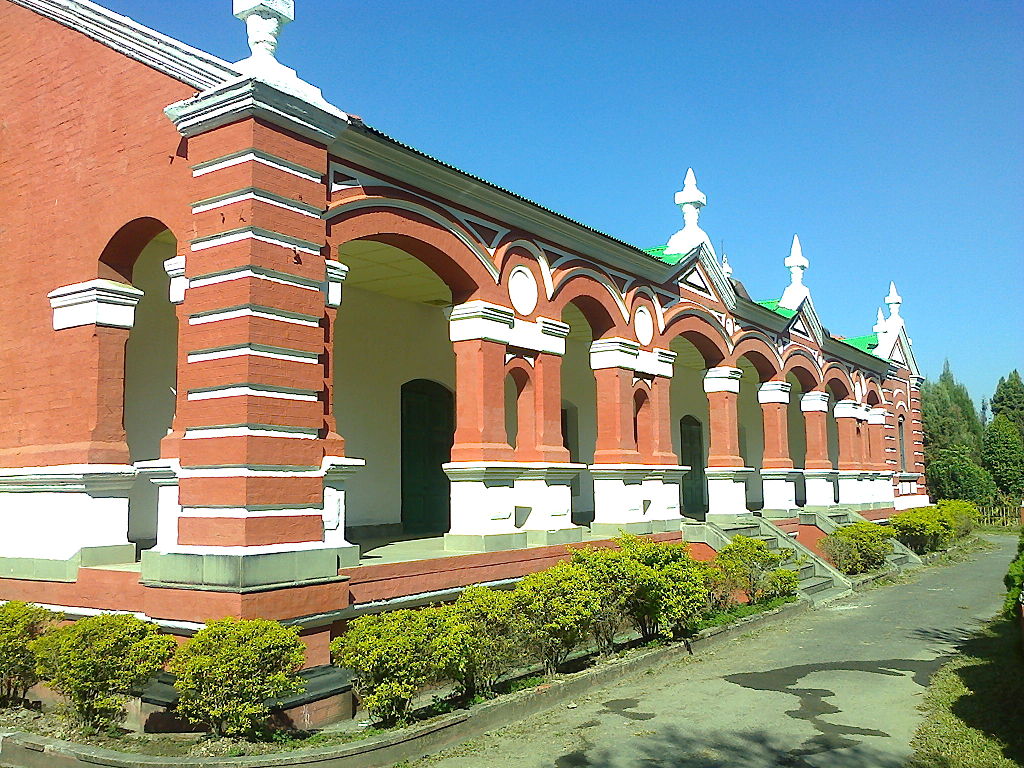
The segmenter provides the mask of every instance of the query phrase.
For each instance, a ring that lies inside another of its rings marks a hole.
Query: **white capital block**
[[[594,487],[595,511],[594,523],[601,525],[628,524],[682,519],[680,508],[680,489],[683,475],[688,471],[689,467],[627,464],[619,465],[604,465],[596,464],[590,466]]]

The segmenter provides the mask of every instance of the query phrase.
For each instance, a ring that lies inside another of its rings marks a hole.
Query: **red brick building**
[[[0,173],[0,599],[28,599],[80,615],[99,610],[135,610],[178,632],[227,614],[276,618],[302,625],[312,664],[325,663],[330,630],[355,607],[517,576],[550,563],[570,543],[610,537],[621,529],[679,537],[680,527],[750,515],[791,519],[799,510],[904,508],[924,501],[918,374],[893,285],[871,335],[842,339],[825,330],[801,277],[808,266],[796,238],[784,265],[792,275],[780,300],[753,301],[698,224],[705,198],[691,170],[676,198],[684,225],[662,248],[638,249],[407,147],[330,104],[275,59],[276,37],[293,12],[291,0],[234,0],[248,31],[253,57],[230,64],[83,0],[0,0]]]

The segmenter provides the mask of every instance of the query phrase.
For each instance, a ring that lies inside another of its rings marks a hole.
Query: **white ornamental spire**
[[[808,260],[803,256],[800,242],[798,237],[795,233],[793,239],[789,256],[785,259],[784,264],[791,274],[791,283],[786,289],[779,303],[779,307],[795,311],[805,299],[809,297],[809,291],[803,283],[803,273],[809,266]]]
[[[722,271],[726,278],[731,278],[733,273],[733,269],[730,264],[727,256],[723,251],[722,262]]]
[[[233,0],[233,11],[235,16],[246,24],[249,45],[251,53],[251,60],[275,61],[279,35],[284,26],[295,19],[294,0]]]
[[[894,317],[899,318],[902,301],[901,297],[898,293],[894,281],[890,281],[889,294],[884,298],[884,301],[888,306],[890,313],[890,320]]]
[[[882,309],[878,307],[877,314],[876,323],[871,330],[877,334],[885,333],[887,327],[885,318]]]
[[[711,254],[715,253],[707,234],[698,226],[700,209],[706,205],[707,199],[705,194],[698,188],[696,179],[693,169],[689,168],[685,176],[683,189],[675,194],[674,201],[681,209],[684,221],[684,227],[670,238],[665,251],[665,255],[687,255],[702,243],[706,243]]]

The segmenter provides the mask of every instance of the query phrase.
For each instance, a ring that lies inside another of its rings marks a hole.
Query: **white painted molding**
[[[595,340],[590,349],[590,363],[593,370],[612,368],[619,368],[649,375],[669,378],[673,376],[673,363],[677,354],[669,349],[656,348],[652,350],[641,350],[637,341],[618,337],[611,337]]]
[[[87,0],[12,0],[17,4],[70,28],[126,56],[182,82],[201,90],[213,87],[238,76],[239,72],[228,62],[180,42]]]
[[[835,418],[852,418],[860,420],[862,411],[860,404],[852,400],[841,400],[834,405],[833,414]]]
[[[801,412],[823,412],[827,413],[829,400],[827,392],[812,391],[804,394],[801,398]]]
[[[515,311],[524,316],[529,316],[536,308],[539,297],[539,288],[536,280],[531,271],[523,265],[518,265],[511,272],[507,280],[507,289],[510,300]]]
[[[130,329],[134,325],[135,308],[144,293],[131,285],[105,279],[95,279],[90,281],[64,286],[51,291],[48,296],[53,313],[53,326],[54,330],[90,325],[124,328]]]
[[[542,317],[533,322],[516,317],[513,309],[475,299],[452,308],[449,324],[449,337],[452,342],[479,339],[492,341],[521,349],[563,355],[565,350],[565,338],[570,330],[568,325],[557,320]]]
[[[654,320],[650,312],[647,307],[641,306],[635,311],[633,321],[634,330],[638,342],[643,346],[649,345],[653,339],[654,333]]]
[[[80,465],[59,465],[43,467],[8,468],[0,469],[0,492],[9,493],[70,492],[83,492],[90,493],[125,490],[130,487],[136,475],[136,467],[129,465],[78,464]]]
[[[769,403],[788,404],[790,401],[790,396],[791,384],[784,381],[769,381],[762,384],[758,391],[758,403],[763,404]]]
[[[335,308],[340,307],[342,300],[342,285],[347,276],[349,269],[347,266],[336,260],[326,259],[326,279],[325,302],[327,306]]]
[[[173,304],[181,304],[184,300],[185,294],[189,286],[189,279],[185,277],[186,265],[186,257],[182,254],[163,261],[163,265],[164,269],[169,278],[169,301]]]
[[[740,380],[742,376],[742,369],[722,366],[708,369],[703,379],[703,386],[705,393],[723,392],[740,393]]]
[[[873,408],[868,410],[867,415],[867,423],[874,425],[885,425],[888,412],[886,408]]]

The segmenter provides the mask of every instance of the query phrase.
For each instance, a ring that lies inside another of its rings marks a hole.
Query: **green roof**
[[[665,254],[668,245],[663,245],[658,247],[642,249],[648,255],[658,260],[670,265],[674,265],[680,262],[690,254],[673,254],[669,255]]]
[[[865,352],[872,353],[874,349],[878,346],[878,339],[877,334],[871,334],[863,336],[842,339],[843,343],[847,344]]]
[[[787,318],[791,318],[797,314],[796,311],[780,307],[780,300],[768,300],[756,302],[761,306],[765,307],[775,313]]]

